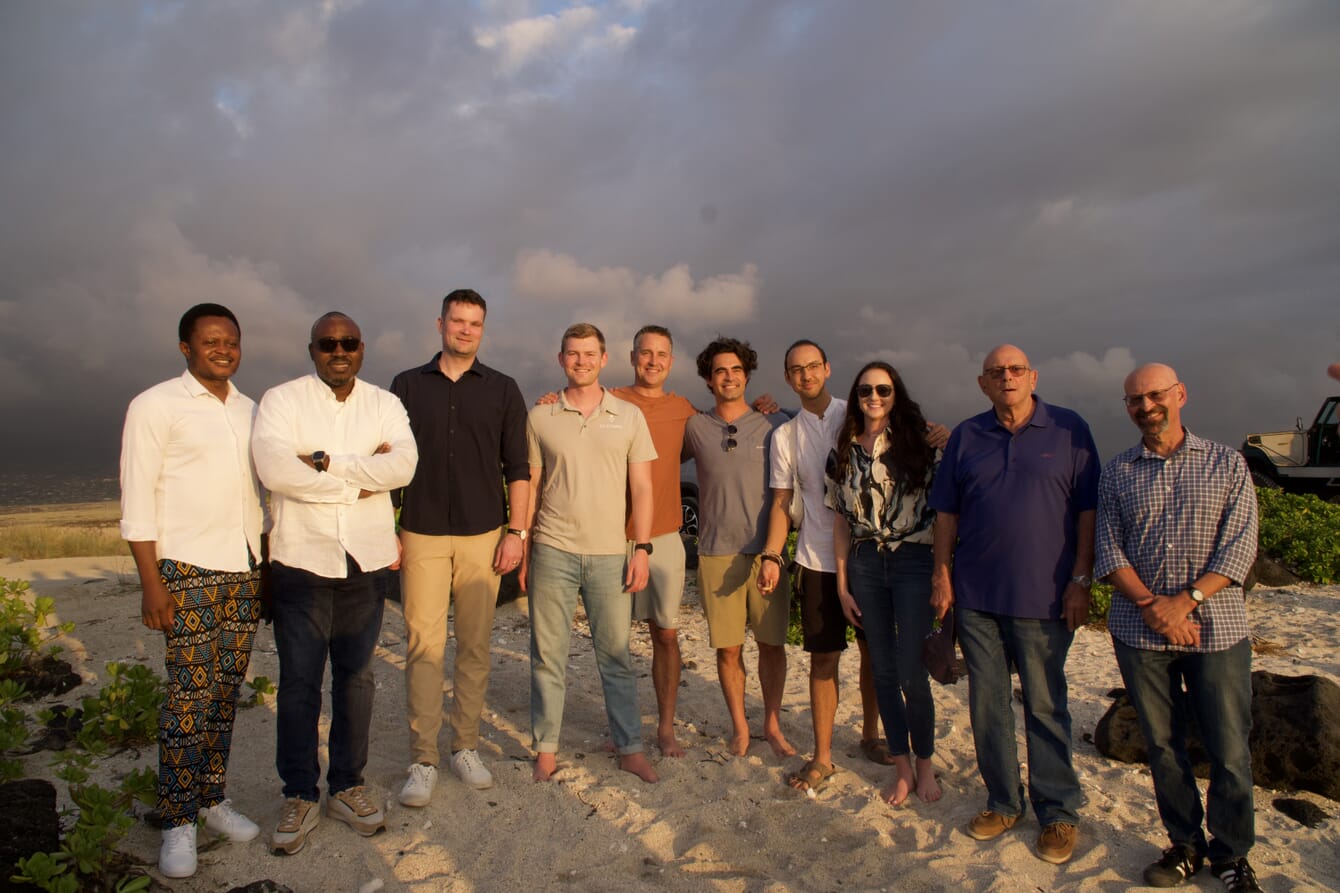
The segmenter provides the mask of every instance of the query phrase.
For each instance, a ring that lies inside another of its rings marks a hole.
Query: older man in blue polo
[[[950,437],[929,498],[937,516],[933,543],[932,606],[939,617],[955,604],[959,635],[968,669],[970,712],[979,770],[987,789],[987,805],[964,829],[969,836],[987,842],[1018,825],[1025,811],[1012,704],[1011,667],[1017,671],[1022,690],[1029,769],[1028,797],[1042,829],[1034,848],[1039,858],[1056,865],[1070,860],[1076,843],[1081,793],[1073,764],[1065,664],[1074,629],[1086,620],[1089,606],[1099,471],[1098,454],[1087,424],[1073,411],[1046,403],[1034,394],[1039,378],[1022,349],[1003,344],[987,354],[978,383],[993,408],[961,423]]]

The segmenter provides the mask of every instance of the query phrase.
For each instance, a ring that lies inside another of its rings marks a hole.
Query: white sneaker
[[[162,830],[159,864],[159,873],[168,878],[185,878],[193,876],[197,869],[196,824],[194,822]]]
[[[428,805],[436,784],[438,771],[435,766],[419,763],[414,763],[409,767],[407,779],[398,797],[400,804],[411,807],[422,807]]]
[[[450,762],[453,772],[467,785],[477,790],[484,790],[492,787],[494,783],[494,778],[482,762],[476,750],[461,750],[452,755]]]
[[[259,826],[251,820],[234,809],[231,804],[231,800],[226,799],[214,807],[200,808],[199,813],[204,819],[205,829],[209,832],[223,837],[233,842],[246,842],[255,838],[260,832]]]

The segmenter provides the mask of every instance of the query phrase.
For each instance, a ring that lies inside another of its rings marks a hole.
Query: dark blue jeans
[[[381,597],[383,571],[362,572],[350,558],[348,577],[341,579],[326,578],[275,562],[271,564],[274,633],[280,665],[277,717],[276,765],[285,797],[299,797],[314,802],[319,801],[319,722],[322,703],[322,684],[327,656],[331,663],[332,697],[327,783],[330,794],[363,784],[362,773],[367,761],[375,685],[371,661],[382,623],[384,602]]]
[[[1018,618],[961,608],[957,612],[959,638],[969,675],[970,716],[979,769],[988,791],[987,809],[1009,817],[1024,813],[1023,790],[1019,769],[1012,698],[1011,665],[1016,666],[1022,690],[1029,773],[1029,800],[1041,825],[1062,822],[1077,825],[1082,794],[1072,763],[1072,745],[1065,663],[1073,635],[1064,621]]]
[[[1251,725],[1251,652],[1248,638],[1223,651],[1206,653],[1143,650],[1131,647],[1113,638],[1116,657],[1149,750],[1150,767],[1159,812],[1172,843],[1191,846],[1217,864],[1246,856],[1254,843],[1254,806],[1249,737]],[[1194,710],[1205,747],[1210,757],[1211,773],[1204,811],[1185,745],[1188,709]],[[1204,818],[1212,838],[1208,843],[1201,825]]]
[[[880,550],[874,542],[860,542],[853,547],[847,562],[848,587],[861,612],[878,705],[891,755],[907,755],[910,749],[919,758],[930,758],[934,752],[935,709],[927,671],[921,661],[921,644],[931,628],[933,613],[930,606],[931,545],[905,544],[892,552]]]

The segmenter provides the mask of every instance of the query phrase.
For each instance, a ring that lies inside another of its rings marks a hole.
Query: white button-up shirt
[[[410,483],[418,460],[417,446],[403,404],[393,393],[359,379],[343,402],[314,373],[269,389],[261,401],[251,442],[258,477],[271,492],[272,531],[270,538],[270,559],[330,579],[346,578],[346,551],[365,572],[387,567],[399,557],[390,491]],[[328,472],[317,472],[299,458],[321,450],[331,458]],[[374,454],[380,443],[390,443],[390,452]],[[374,491],[372,496],[359,499],[360,490]]]
[[[156,542],[157,559],[185,562],[210,571],[241,572],[249,569],[248,549],[258,562],[262,556],[260,540],[264,522],[260,489],[251,456],[250,443],[256,404],[230,384],[226,400],[220,401],[187,371],[178,378],[163,382],[138,395],[129,405],[124,426],[120,464],[121,494],[120,535],[129,542]]]

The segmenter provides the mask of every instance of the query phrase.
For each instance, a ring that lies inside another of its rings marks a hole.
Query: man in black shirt
[[[398,800],[413,808],[427,805],[436,784],[448,608],[455,601],[456,656],[453,688],[451,768],[465,784],[477,789],[491,788],[494,780],[477,753],[478,729],[489,675],[489,649],[500,576],[516,568],[521,560],[530,493],[526,438],[526,409],[515,380],[477,361],[487,309],[484,299],[473,290],[461,289],[445,296],[437,326],[442,336],[442,351],[426,364],[397,374],[390,388],[405,405],[422,459],[412,481],[403,491],[401,520],[403,611],[408,634],[406,681],[412,764]]]

